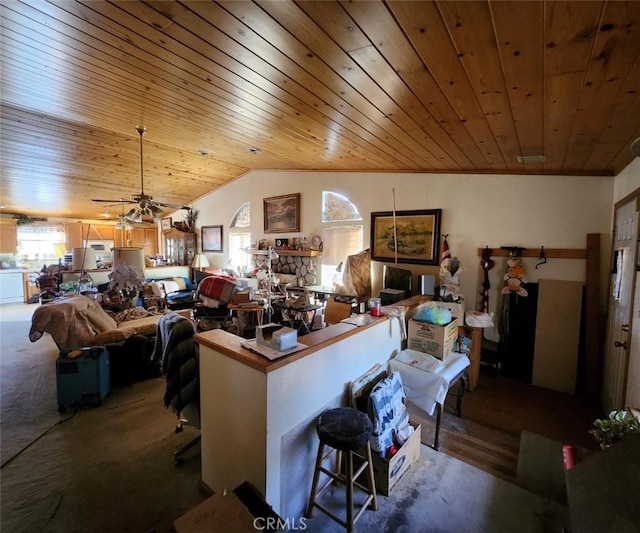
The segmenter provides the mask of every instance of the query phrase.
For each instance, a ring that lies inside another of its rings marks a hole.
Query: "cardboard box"
[[[417,460],[420,455],[421,435],[421,425],[417,425],[414,432],[395,455],[389,459],[380,456],[376,453],[372,453],[372,459],[374,471],[374,476],[377,490],[384,495],[388,496],[397,484],[402,480],[409,470],[412,464]]]
[[[251,289],[247,289],[240,292],[237,292],[231,295],[230,299],[230,303],[235,304],[239,304],[248,303],[252,301],[253,297],[253,292]]]
[[[180,310],[172,311],[186,318],[191,319],[192,319],[192,310],[188,309],[182,309],[184,310]]]
[[[444,326],[439,326],[424,322],[419,322],[413,319],[409,319],[408,324],[407,349],[415,350],[430,354],[439,359],[444,360],[448,353],[454,350],[455,345],[458,335],[458,320],[454,319],[448,324]]]
[[[221,531],[237,533],[255,533],[254,518],[246,507],[235,494],[231,493],[225,496],[215,494],[184,514],[173,523],[176,533],[209,533],[215,531]]]

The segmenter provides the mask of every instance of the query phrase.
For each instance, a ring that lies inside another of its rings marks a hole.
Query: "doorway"
[[[636,284],[637,272],[640,267],[638,260],[638,204],[640,200],[640,190],[638,190],[616,204],[615,209],[613,244],[612,249],[608,303],[608,318],[603,375],[602,402],[605,412],[622,409],[632,401],[637,403],[640,399],[640,383],[630,378],[640,372],[640,346],[632,342],[632,321],[634,314],[634,295]],[[636,306],[640,304],[637,300]]]

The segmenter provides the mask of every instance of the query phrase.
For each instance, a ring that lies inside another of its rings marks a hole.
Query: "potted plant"
[[[626,435],[633,432],[640,432],[640,419],[625,410],[614,410],[609,413],[608,418],[600,419],[596,419],[593,424],[594,428],[589,431],[594,435],[599,444],[601,449],[607,448],[620,440]]]

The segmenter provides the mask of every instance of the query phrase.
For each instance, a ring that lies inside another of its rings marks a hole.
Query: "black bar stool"
[[[373,510],[377,510],[376,491],[370,445],[369,441],[373,430],[372,422],[366,414],[354,408],[336,408],[324,412],[319,417],[316,424],[317,433],[320,440],[309,502],[305,516],[310,519],[315,506],[351,532],[355,523],[370,504]],[[346,488],[346,521],[340,518],[318,502],[316,498],[335,481],[344,484]],[[368,496],[354,517],[353,498],[354,485],[366,492]],[[337,452],[337,472],[332,471],[323,467],[323,463],[335,452]],[[321,472],[327,475],[330,479],[318,490],[319,477]],[[357,482],[358,477],[367,469],[367,487]],[[354,455],[362,460],[362,465],[354,472],[353,459]],[[343,452],[346,465],[346,473],[342,472],[342,464]],[[364,456],[356,452],[364,448]],[[324,455],[325,447],[330,447],[329,451]]]

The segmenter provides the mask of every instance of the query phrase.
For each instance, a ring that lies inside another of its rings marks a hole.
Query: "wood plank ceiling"
[[[333,171],[402,171],[472,173],[615,175],[632,160],[629,146],[640,134],[640,1],[287,1],[185,1],[7,0],[1,4],[0,167],[4,213],[95,219],[105,207],[91,198],[128,198],[140,191],[140,148],[136,125],[148,128],[143,140],[145,193],[164,203],[185,204],[253,169],[291,169]],[[521,163],[517,156],[545,156],[545,162]],[[109,207],[116,216],[120,206]]]

